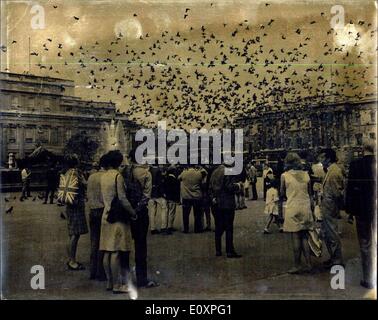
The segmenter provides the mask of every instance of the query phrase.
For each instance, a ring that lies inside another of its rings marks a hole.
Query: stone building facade
[[[364,138],[376,139],[376,119],[377,99],[361,100],[312,105],[304,107],[297,105],[287,106],[278,110],[261,112],[245,117],[238,118],[235,123],[235,127],[244,128],[244,152],[252,158],[275,158],[278,152],[292,150],[292,151],[311,150],[329,147],[348,152],[358,152]]]
[[[121,150],[126,154],[133,142],[133,135],[137,128],[136,124],[130,121],[124,116],[118,113],[113,103],[86,101],[74,96],[75,85],[73,81],[61,79],[23,74],[4,73],[0,72],[0,140],[1,166],[6,166],[9,153],[13,153],[18,160],[30,154],[35,149],[37,145],[41,145],[46,149],[57,154],[61,154],[67,141],[76,133],[80,133],[101,144],[104,136],[104,125],[110,125],[112,120],[120,121],[124,132],[125,150]]]

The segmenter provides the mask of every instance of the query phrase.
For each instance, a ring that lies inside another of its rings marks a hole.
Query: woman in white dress
[[[129,265],[129,256],[133,243],[129,224],[122,222],[109,223],[107,220],[112,201],[118,194],[118,198],[124,209],[129,215],[131,219],[136,219],[136,214],[126,196],[126,192],[124,180],[118,169],[123,160],[122,154],[118,151],[110,151],[105,156],[108,167],[106,172],[101,176],[101,189],[104,205],[104,210],[102,218],[100,241],[100,250],[104,251],[104,266],[108,281],[107,290],[113,290],[113,293],[128,293],[127,280],[127,276]]]
[[[310,177],[306,171],[302,170],[300,157],[295,153],[289,153],[285,160],[287,171],[281,175],[281,196],[287,199],[286,202],[283,231],[291,233],[294,252],[294,268],[289,271],[289,273],[296,273],[309,272],[311,269],[310,254],[310,250],[307,239],[308,231],[313,228],[313,220],[312,209],[313,205],[312,201]],[[305,261],[305,265],[301,267],[301,257],[302,253]]]

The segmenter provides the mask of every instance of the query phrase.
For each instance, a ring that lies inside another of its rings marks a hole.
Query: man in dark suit
[[[46,173],[47,186],[46,187],[44,200],[43,204],[47,204],[49,196],[50,194],[50,204],[53,204],[54,196],[56,190],[59,184],[59,175],[54,163],[50,163],[48,169]]]
[[[363,287],[370,289],[374,288],[376,279],[374,279],[375,270],[374,263],[375,263],[376,243],[374,237],[376,230],[376,213],[375,202],[376,192],[375,167],[374,144],[367,142],[364,146],[364,156],[360,159],[351,162],[349,170],[348,182],[346,192],[346,211],[356,217],[356,228],[360,247],[362,264],[363,278],[360,283]]]
[[[223,232],[226,232],[226,250],[228,258],[239,258],[242,256],[235,252],[233,241],[233,226],[236,206],[235,199],[235,193],[240,190],[240,185],[235,175],[225,175],[225,165],[219,165],[213,172],[210,179],[210,191],[214,206],[215,234],[216,256],[222,256],[221,244]]]
[[[147,164],[138,164],[135,157],[135,151],[133,148],[129,154],[130,165],[126,167],[122,173],[126,181],[133,179],[134,183],[132,185],[140,190],[137,191],[142,191],[143,195],[140,200],[133,199],[139,192],[130,189],[131,184],[126,183],[129,188],[129,200],[134,206],[137,213],[138,217],[135,221],[131,220],[130,224],[132,236],[134,240],[135,256],[135,266],[137,285],[138,287],[151,288],[160,285],[147,277],[147,237],[149,226],[149,217],[147,204],[148,200],[151,196],[152,184],[152,178],[151,173]],[[136,205],[135,202],[139,202]]]

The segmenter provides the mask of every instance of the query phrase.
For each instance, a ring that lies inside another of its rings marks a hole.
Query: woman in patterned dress
[[[293,274],[311,271],[310,252],[307,238],[308,230],[311,230],[313,226],[313,221],[312,210],[313,206],[311,193],[311,187],[310,178],[307,172],[302,169],[300,157],[295,153],[289,153],[285,159],[285,163],[288,170],[281,175],[281,196],[287,199],[286,203],[283,228],[283,231],[291,233],[294,253],[294,268],[288,272]],[[305,265],[301,267],[301,256],[302,254],[305,260]]]

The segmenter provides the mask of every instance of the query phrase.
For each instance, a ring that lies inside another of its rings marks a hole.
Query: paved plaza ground
[[[346,264],[345,290],[333,290],[330,285],[332,275],[327,271],[319,269],[315,274],[299,275],[290,275],[286,272],[292,267],[293,260],[289,235],[274,229],[272,234],[266,235],[262,233],[265,220],[263,212],[264,204],[262,200],[247,202],[248,209],[237,211],[235,218],[235,230],[234,239],[236,250],[244,256],[240,259],[228,259],[224,257],[215,257],[214,240],[214,231],[200,234],[176,232],[172,236],[148,235],[148,264],[150,277],[158,281],[161,285],[156,288],[138,290],[138,299],[367,299],[375,297],[375,293],[364,289],[359,286],[361,271],[358,246],[354,225],[347,224],[345,214],[341,223],[343,248]],[[2,203],[8,208],[13,205],[13,212],[9,214],[1,213],[2,225],[2,250],[3,298],[10,299],[128,299],[128,295],[115,295],[105,291],[105,282],[89,281],[88,270],[75,272],[66,270],[67,221],[60,218],[60,213],[65,209],[56,205],[44,205],[38,197],[33,201],[34,197],[24,202],[19,201],[19,193],[1,194],[1,196],[10,200]],[[46,275],[46,288],[42,290],[32,290],[30,284],[31,275],[30,270],[33,265],[43,265]],[[78,250],[78,260],[89,266],[89,233],[80,239]],[[174,227],[181,230],[182,218],[180,207]],[[324,250],[323,258],[313,260],[317,266],[329,257]]]

